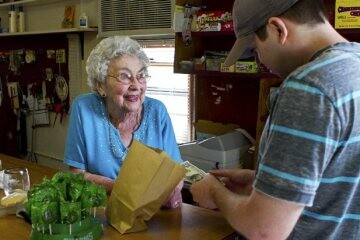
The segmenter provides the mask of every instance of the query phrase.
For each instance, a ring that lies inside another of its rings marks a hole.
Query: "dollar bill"
[[[192,164],[188,161],[186,161],[182,163],[182,166],[184,166],[186,170],[185,177],[185,182],[192,183],[194,183],[201,180],[206,174],[206,172],[196,166]]]

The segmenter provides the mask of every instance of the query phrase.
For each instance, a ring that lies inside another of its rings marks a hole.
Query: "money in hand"
[[[206,172],[192,164],[188,161],[186,161],[181,164],[185,167],[186,171],[185,177],[185,181],[190,183],[194,183],[201,180],[206,174]]]

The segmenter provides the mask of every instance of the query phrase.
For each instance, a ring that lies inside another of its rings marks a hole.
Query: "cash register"
[[[244,129],[238,128],[228,133],[218,136],[214,136],[203,140],[190,142],[179,145],[180,152],[183,160],[188,161],[206,172],[212,169],[231,168],[242,167],[242,161],[246,158],[249,148],[253,146],[255,141]]]

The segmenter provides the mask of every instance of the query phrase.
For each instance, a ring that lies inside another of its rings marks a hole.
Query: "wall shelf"
[[[68,33],[76,33],[93,32],[97,32],[97,28],[87,28],[83,29],[79,28],[70,28],[66,29],[59,29],[53,30],[35,31],[24,32],[6,33],[0,33],[0,37],[12,37],[16,36],[33,35],[49,34]]]
[[[32,5],[46,3],[57,2],[61,2],[61,0],[21,0],[23,1],[18,1],[3,3],[0,4],[0,8],[3,8],[8,7],[12,5]]]
[[[58,29],[54,30],[38,31],[23,32],[7,33],[0,33],[0,38],[6,38],[26,36],[39,35],[58,34],[67,34],[74,33],[79,34],[80,38],[81,48],[81,58],[84,59],[84,33],[88,32],[92,32],[97,33],[98,29],[96,28],[83,28],[85,29],[79,28],[70,28],[66,29]]]
[[[278,76],[269,72],[257,73],[244,73],[226,72],[212,71],[208,71],[202,70],[204,71],[193,71],[189,72],[183,71],[178,72],[178,73],[187,74],[194,74],[198,76],[207,77],[205,76],[222,77],[238,77],[244,79],[253,79],[272,78],[279,78]]]
[[[191,35],[194,36],[199,36],[204,37],[209,36],[213,37],[220,36],[234,36],[235,38],[235,35],[233,31],[204,31],[202,32],[191,32]]]

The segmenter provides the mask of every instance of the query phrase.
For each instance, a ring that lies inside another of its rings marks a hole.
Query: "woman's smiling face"
[[[143,64],[139,58],[135,56],[125,55],[114,59],[110,62],[107,73],[106,83],[101,85],[106,95],[106,101],[109,113],[112,115],[117,115],[121,112],[122,113],[137,112],[140,110],[145,98],[145,94],[147,87],[146,81],[141,83],[137,80],[135,76],[139,76],[145,73],[146,70]],[[125,76],[129,76],[131,79],[129,84],[124,83],[119,80],[119,75]]]

